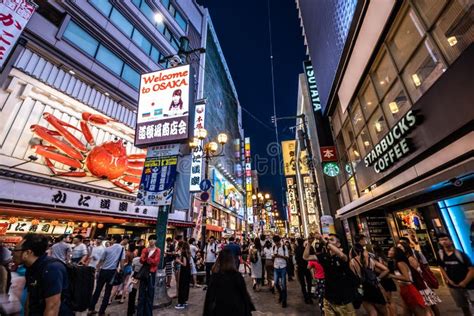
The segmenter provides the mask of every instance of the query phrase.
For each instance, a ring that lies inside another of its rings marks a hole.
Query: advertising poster
[[[225,180],[221,173],[214,169],[213,172],[213,185],[214,185],[212,198],[214,202],[219,204],[223,206],[225,206]]]
[[[0,3],[0,16],[1,20],[0,27],[0,69],[3,67],[8,57],[34,12],[35,12],[36,6],[29,1],[23,0],[2,0]]]
[[[141,75],[135,142],[136,147],[141,147],[185,140],[187,140],[189,130],[188,126],[190,93],[190,65],[184,65],[176,67],[145,74]]]
[[[284,175],[287,176],[292,176],[296,175],[296,140],[291,140],[287,141],[283,141],[282,144],[282,149],[284,168]]]
[[[158,206],[170,205],[172,201],[174,188],[174,184],[176,177],[176,173],[178,157],[172,149],[165,149],[159,150],[149,150],[145,162],[138,194],[137,195],[137,205]]]

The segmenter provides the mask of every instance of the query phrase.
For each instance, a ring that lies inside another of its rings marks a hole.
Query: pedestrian
[[[450,293],[457,306],[462,309],[464,316],[471,315],[474,313],[470,311],[470,306],[474,305],[474,268],[469,257],[463,252],[455,248],[451,239],[448,234],[443,233],[438,234],[438,241],[441,248],[439,251],[439,264],[441,272],[448,285]]]
[[[273,279],[274,275],[274,267],[272,245],[270,241],[266,239],[265,244],[263,250],[263,254],[265,261],[265,271],[267,279],[267,283],[269,287],[271,292],[273,293],[275,292],[274,287]]]
[[[316,284],[315,293],[315,297],[317,300],[321,315],[324,316],[324,304],[325,282],[325,275],[324,270],[320,263],[316,260],[309,260],[307,269],[312,273],[313,279]],[[310,251],[310,255],[314,254],[318,254],[311,245]],[[320,252],[321,250],[318,244],[316,248]]]
[[[273,238],[274,244],[272,250],[273,255],[274,273],[274,285],[279,293],[279,297],[278,302],[281,303],[282,307],[285,308],[287,307],[287,262],[289,258],[289,250],[286,245],[282,243],[280,236],[276,235]]]
[[[87,259],[88,255],[87,247],[83,242],[84,239],[82,235],[79,234],[73,237],[73,246],[72,250],[71,263],[81,265],[85,264]]]
[[[249,239],[244,239],[242,245],[241,251],[242,255],[242,263],[244,266],[244,273],[247,274],[247,268],[249,271],[248,273],[250,277],[251,275],[251,270],[250,266],[248,262],[249,252],[250,244],[248,240]]]
[[[262,252],[262,248],[260,240],[257,236],[254,240],[254,244],[250,246],[249,251],[250,268],[251,272],[251,276],[253,280],[253,290],[260,291],[260,287],[263,267],[261,262],[262,258],[261,254]]]
[[[296,239],[292,238],[293,242],[291,244],[289,240],[285,240],[284,244],[288,250],[287,268],[288,280],[289,281],[293,281],[294,279],[295,274],[294,255],[294,240]]]
[[[196,245],[196,241],[195,238],[190,238],[189,241],[191,257],[191,265],[192,283],[193,287],[199,288],[201,287],[197,282],[197,271],[196,262],[197,258],[196,258],[198,251],[199,253],[199,249]]]
[[[173,264],[175,257],[175,248],[172,237],[167,237],[166,240],[165,252],[164,261],[165,265],[166,283],[167,288],[171,288],[171,283],[173,271]]]
[[[69,301],[68,291],[69,289],[69,280],[66,266],[58,259],[47,256],[48,240],[44,235],[28,233],[24,236],[22,240],[13,250],[13,259],[16,265],[26,265],[26,274],[27,304],[25,304],[25,315],[51,315],[68,316],[73,315]]]
[[[233,253],[228,249],[224,249],[219,255],[213,268],[208,290],[206,294],[204,305],[203,315],[208,316],[250,316],[252,311],[255,311],[255,308],[248,293],[244,279],[235,266],[235,261]]]
[[[12,279],[10,267],[9,268],[12,258],[12,256],[10,250],[5,246],[4,246],[2,241],[0,241],[0,296],[4,295],[9,293],[9,289],[11,285],[11,281]]]
[[[405,254],[408,259],[410,265],[411,271],[412,276],[414,280],[414,284],[422,296],[425,302],[425,305],[429,307],[433,312],[434,316],[440,316],[440,312],[437,304],[442,302],[439,297],[428,285],[424,279],[420,264],[418,260],[414,254],[414,250],[410,247],[409,243],[403,241],[398,243],[397,247],[401,249]]]
[[[235,239],[232,235],[228,240],[228,244],[222,249],[227,249],[231,251],[231,252],[234,256],[234,263],[235,261],[237,271],[239,271],[241,252],[241,248],[239,244],[235,242]]]
[[[120,235],[113,235],[110,241],[110,246],[105,249],[101,259],[97,265],[97,269],[100,269],[96,286],[89,309],[89,315],[96,315],[95,307],[101,294],[102,290],[105,285],[105,291],[99,311],[99,315],[104,315],[109,302],[113,286],[114,279],[115,279],[123,267],[125,256],[125,251],[121,244],[122,239]]]
[[[204,249],[204,258],[206,273],[206,286],[202,290],[206,290],[210,280],[211,272],[212,267],[216,261],[217,255],[219,251],[219,248],[217,244],[214,236],[211,236],[209,239],[207,244]]]
[[[431,313],[418,289],[415,286],[413,282],[412,271],[410,268],[410,263],[403,250],[398,247],[391,247],[387,256],[395,261],[395,272],[390,274],[391,278],[398,282],[400,295],[404,303],[403,310],[404,308],[403,315],[410,315],[414,314],[417,316],[429,316]]]
[[[360,279],[363,293],[362,298],[362,305],[369,316],[387,315],[387,309],[385,295],[384,291],[379,282],[378,278],[382,278],[389,274],[389,269],[384,265],[372,258],[360,243],[356,243],[350,252],[350,266],[352,270]]]
[[[180,282],[179,284],[180,269],[181,267],[178,261],[176,261],[176,258],[180,256],[180,253],[183,242],[182,238],[184,237],[180,235],[177,235],[175,238],[175,255],[173,263],[173,267],[175,276],[176,290],[178,291],[179,286]]]
[[[127,300],[128,294],[128,289],[131,277],[132,271],[132,262],[134,257],[135,245],[129,244],[125,244],[122,239],[122,245],[125,249],[125,258],[123,270],[123,280],[121,284],[114,288],[116,293],[112,292],[112,297],[115,297],[115,299],[119,299],[119,304],[123,304]]]
[[[50,252],[52,257],[60,260],[65,263],[69,263],[71,255],[72,249],[72,248],[69,242],[69,235],[66,234],[62,234],[64,235],[60,235],[57,239],[57,242],[50,248]]]
[[[157,235],[148,235],[148,247],[143,249],[140,258],[141,267],[138,273],[139,285],[139,296],[137,310],[137,315],[144,316],[151,316],[153,313],[153,304],[155,285],[157,268],[160,260],[161,252],[159,248],[156,245]]]
[[[263,246],[261,254],[262,256],[262,274],[261,285],[264,286],[265,284],[265,274],[266,270],[265,265],[266,264],[265,259],[263,252],[263,251],[265,244],[266,238],[264,234],[260,234],[259,239],[260,237],[260,244]]]
[[[303,298],[306,304],[312,304],[311,294],[312,284],[312,276],[310,271],[308,268],[308,261],[304,260],[303,255],[305,249],[304,242],[303,238],[296,239],[297,245],[294,252],[294,255],[296,263],[296,267],[297,277],[301,287],[302,295],[303,293]],[[310,254],[314,254],[313,250],[312,253]]]
[[[306,260],[316,260],[320,263],[324,270],[325,275],[324,312],[326,316],[330,315],[343,316],[355,316],[356,314],[353,303],[356,296],[358,283],[354,274],[350,268],[348,256],[340,249],[341,245],[339,236],[335,234],[329,234],[328,241],[324,240],[320,234],[315,234],[314,238],[319,241],[319,245],[323,248],[315,255],[310,255],[311,244],[314,240],[312,236],[308,241],[303,257]]]
[[[179,285],[177,289],[178,291],[178,303],[175,307],[175,309],[183,309],[188,306],[187,302],[189,298],[189,293],[191,274],[191,259],[192,261],[189,244],[185,241],[182,241],[181,251],[180,252],[180,256],[175,259],[180,266]]]
[[[129,295],[128,305],[127,312],[127,316],[134,316],[136,309],[136,300],[140,282],[138,279],[138,273],[143,265],[140,261],[142,252],[144,248],[140,247],[135,249],[134,253],[134,257],[132,260],[132,268],[131,287]],[[138,243],[134,246],[137,247]]]
[[[105,250],[105,248],[102,244],[104,237],[100,236],[95,239],[95,244],[92,248],[89,261],[88,266],[92,267],[96,269],[98,263],[102,257]]]
[[[397,311],[396,306],[393,300],[393,293],[397,292],[397,287],[393,279],[386,275],[385,277],[381,278],[380,283],[383,288],[385,292],[385,298],[387,303],[388,311],[389,316],[397,316]],[[373,258],[382,264],[388,267],[389,271],[393,274],[395,270],[395,262],[391,259],[387,257],[383,250],[383,248],[378,245],[374,245],[373,248],[375,257]]]

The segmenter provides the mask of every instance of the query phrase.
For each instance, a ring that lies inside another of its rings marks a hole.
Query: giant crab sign
[[[65,122],[59,119],[50,113],[45,112],[42,117],[55,129],[49,129],[39,125],[31,125],[31,131],[41,139],[41,143],[32,146],[36,153],[44,158],[46,164],[54,175],[73,177],[85,177],[88,175],[86,171],[96,177],[108,180],[117,186],[129,192],[133,192],[138,188],[146,154],[135,154],[127,155],[126,149],[122,140],[107,141],[99,145],[96,145],[88,124],[105,125],[112,121],[104,116],[83,112],[80,124],[80,129]],[[89,145],[85,144],[72,134],[68,129],[73,129],[82,133]],[[59,170],[54,166],[53,161],[55,161],[69,166],[71,171],[63,171]],[[44,145],[45,141],[49,145]]]

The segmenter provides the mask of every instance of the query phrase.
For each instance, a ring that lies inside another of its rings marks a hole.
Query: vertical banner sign
[[[199,192],[200,190],[199,185],[202,179],[202,173],[203,157],[202,159],[204,153],[203,148],[203,141],[199,139],[199,145],[193,149],[192,153],[192,157],[190,177],[190,192]],[[204,103],[200,104],[196,104],[195,108],[194,129],[200,129],[204,128],[205,116],[205,104]]]
[[[309,97],[313,108],[313,112],[316,112],[321,110],[321,106],[319,94],[318,89],[316,84],[316,80],[313,67],[310,61],[304,61],[303,65],[307,81],[309,93]]]
[[[171,205],[174,191],[174,182],[176,178],[176,172],[178,159],[179,145],[176,144],[172,145],[164,145],[150,148],[147,152],[147,156],[145,160],[141,181],[137,197],[136,205],[159,206]]]
[[[252,195],[253,191],[252,178],[251,153],[250,137],[246,137],[244,140],[244,147],[245,169],[245,186],[246,194],[247,216],[247,220],[249,224],[253,224],[253,204]]]
[[[291,140],[287,141],[283,141],[282,144],[282,149],[284,168],[284,175],[287,176],[295,176],[296,174],[296,140]]]
[[[25,0],[0,0],[0,69],[2,69],[7,59],[18,39],[22,33],[26,25],[35,11],[36,6]]]
[[[190,94],[190,65],[184,65],[141,75],[135,139],[135,146],[140,147],[182,141],[188,139],[188,126]]]
[[[200,240],[201,238],[202,222],[203,212],[203,208],[201,205],[201,201],[197,199],[194,196],[193,201],[193,213],[197,213],[197,216],[195,224],[196,224],[193,230],[193,232],[192,237],[196,240]]]
[[[287,179],[286,177],[287,189],[287,199],[290,217],[290,226],[293,232],[299,232],[300,226],[300,222],[298,212],[299,214],[298,207],[297,194],[295,186],[295,181],[294,177],[288,177]]]

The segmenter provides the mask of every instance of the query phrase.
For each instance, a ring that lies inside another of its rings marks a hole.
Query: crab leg
[[[30,128],[32,132],[42,139],[46,141],[69,156],[73,158],[78,160],[82,160],[83,158],[82,154],[77,150],[65,142],[61,140],[54,137],[55,136],[61,136],[58,132],[50,130],[42,126],[38,125],[32,125]]]
[[[38,154],[46,158],[48,158],[78,169],[82,167],[80,162],[77,160],[63,155],[59,153],[55,152],[51,150],[51,145],[50,147],[41,145],[36,145],[32,147],[35,151]]]
[[[65,128],[65,126],[68,127],[72,128],[79,131],[82,131],[77,128],[61,120],[60,120],[50,113],[46,112],[44,113],[43,114],[43,118],[55,128],[58,132],[60,134],[67,140],[76,148],[81,151],[85,152],[87,149],[85,145]]]
[[[141,176],[142,174],[142,169],[134,169],[129,167],[125,172],[127,174]]]
[[[142,168],[144,164],[144,162],[142,161],[128,161],[128,166],[132,168]]]
[[[146,158],[146,154],[131,154],[127,156],[129,160],[144,160]]]
[[[121,179],[126,182],[137,183],[137,184],[140,183],[140,178],[128,175],[124,175]]]
[[[70,172],[58,172],[49,158],[44,157],[46,163],[49,168],[54,175],[62,176],[79,177],[85,177],[86,175],[87,174],[83,171],[79,171],[75,172],[74,171]]]
[[[131,193],[132,193],[136,190],[136,186],[132,187],[130,187],[122,183],[118,180],[112,180],[111,182],[118,187],[119,187]]]
[[[81,121],[80,124],[81,129],[83,134],[84,134],[86,140],[89,144],[94,145],[95,143],[91,132],[89,126],[88,126],[86,121]]]
[[[102,125],[106,124],[110,122],[115,122],[115,120],[113,120],[101,115],[89,113],[90,112],[83,112],[82,115],[82,119],[87,122],[92,122],[90,123]]]

